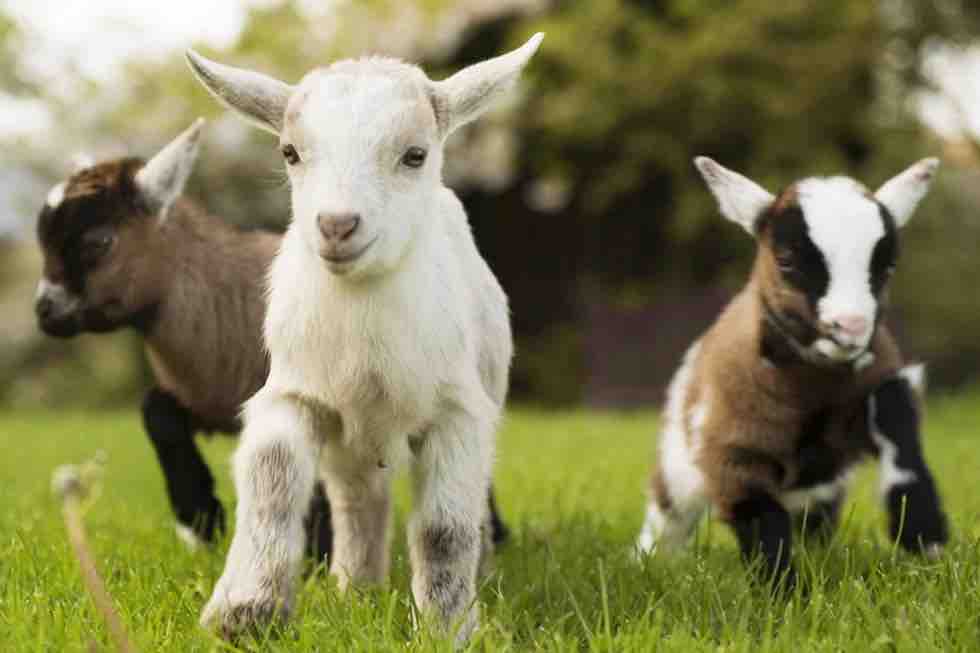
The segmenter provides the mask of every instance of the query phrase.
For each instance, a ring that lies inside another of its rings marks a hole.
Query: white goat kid
[[[229,635],[289,611],[303,542],[302,518],[319,474],[325,480],[336,532],[331,570],[342,588],[353,582],[382,582],[388,568],[389,469],[413,457],[416,509],[409,526],[414,600],[446,630],[458,623],[457,641],[464,641],[476,623],[475,588],[494,449],[494,435],[507,390],[512,344],[506,296],[477,250],[461,202],[441,181],[444,141],[456,128],[474,119],[513,84],[543,38],[537,34],[518,50],[470,67],[443,81],[433,82],[418,68],[389,58],[348,59],[308,73],[296,87],[256,73],[220,65],[189,51],[188,59],[196,75],[218,99],[260,127],[278,135],[292,186],[293,219],[270,273],[270,302],[264,330],[272,367],[266,385],[246,404],[243,440],[233,460],[238,503],[236,531],[224,570],[201,620]]]

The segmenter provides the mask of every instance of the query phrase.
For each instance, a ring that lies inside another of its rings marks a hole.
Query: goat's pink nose
[[[321,233],[326,240],[334,243],[344,241],[354,234],[358,227],[360,222],[360,216],[355,213],[320,213],[317,217],[318,226]]]
[[[868,328],[869,323],[868,319],[860,315],[843,315],[837,317],[830,321],[833,328],[843,334],[853,338],[858,338],[864,335]]]

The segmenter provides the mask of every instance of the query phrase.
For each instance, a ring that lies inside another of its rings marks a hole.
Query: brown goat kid
[[[157,385],[147,393],[142,408],[144,424],[162,468],[179,535],[190,544],[212,540],[224,527],[224,509],[215,494],[213,477],[193,439],[196,432],[238,433],[240,405],[263,385],[269,369],[261,332],[265,309],[265,274],[280,244],[279,234],[239,229],[209,215],[181,195],[196,158],[202,121],[198,121],[147,162],[128,157],[83,168],[52,189],[38,219],[38,235],[44,258],[43,277],[39,284],[35,308],[41,330],[52,336],[67,338],[84,332],[105,333],[131,326],[143,334],[147,356]],[[322,486],[317,488],[307,520],[308,550],[319,559],[330,554],[332,539],[328,506]],[[506,537],[506,530],[496,515],[491,497],[495,541]]]
[[[851,468],[868,454],[879,457],[882,493],[889,513],[891,534],[905,549],[937,556],[948,539],[947,523],[934,482],[922,455],[916,391],[922,368],[906,368],[891,335],[881,323],[886,287],[898,257],[898,232],[926,192],[939,161],[924,159],[884,185],[875,195],[849,178],[812,178],[795,183],[776,198],[751,181],[703,157],[695,162],[726,216],[754,235],[758,249],[750,280],[701,339],[690,348],[669,389],[658,463],[645,523],[637,544],[642,552],[682,545],[708,505],[733,528],[746,559],[761,553],[767,578],[793,577],[789,564],[794,515],[805,515],[806,532],[833,529]]]

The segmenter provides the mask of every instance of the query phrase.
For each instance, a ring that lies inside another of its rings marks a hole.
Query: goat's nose
[[[48,318],[52,315],[54,308],[54,303],[49,297],[42,295],[35,301],[35,311],[36,315],[40,320],[44,320]]]
[[[839,333],[855,339],[864,336],[868,328],[869,322],[867,318],[861,315],[844,315],[836,317],[830,321],[831,326]]]
[[[356,231],[360,223],[360,216],[355,213],[320,213],[317,218],[318,226],[321,233],[326,240],[332,242],[341,242],[351,237]]]

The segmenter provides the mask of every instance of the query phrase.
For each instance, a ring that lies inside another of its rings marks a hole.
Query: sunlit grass
[[[652,413],[612,414],[511,411],[501,436],[497,483],[500,505],[515,535],[481,588],[483,626],[471,644],[473,650],[540,651],[969,651],[980,646],[980,455],[977,451],[980,399],[975,396],[933,401],[928,416],[927,449],[952,519],[954,539],[944,560],[933,564],[894,551],[884,532],[872,467],[864,471],[846,508],[844,525],[830,545],[799,549],[797,560],[810,591],[776,602],[750,584],[730,534],[718,523],[704,522],[689,550],[673,558],[655,557],[638,564],[629,559],[629,546],[640,524],[657,417]],[[51,472],[59,464],[86,460],[99,448],[109,453],[102,494],[85,519],[98,564],[136,643],[145,651],[223,650],[222,645],[197,627],[197,616],[222,567],[225,542],[216,551],[188,552],[178,543],[155,458],[135,412],[107,414],[12,414],[0,418],[0,651],[80,651],[108,644],[106,632],[83,589],[49,485]],[[263,651],[451,650],[448,645],[414,629],[403,526],[409,500],[401,482],[394,538],[391,586],[339,596],[328,581],[312,576],[301,590],[297,615],[285,630],[257,643]],[[226,503],[233,503],[227,461],[235,441],[216,437],[202,442]]]

